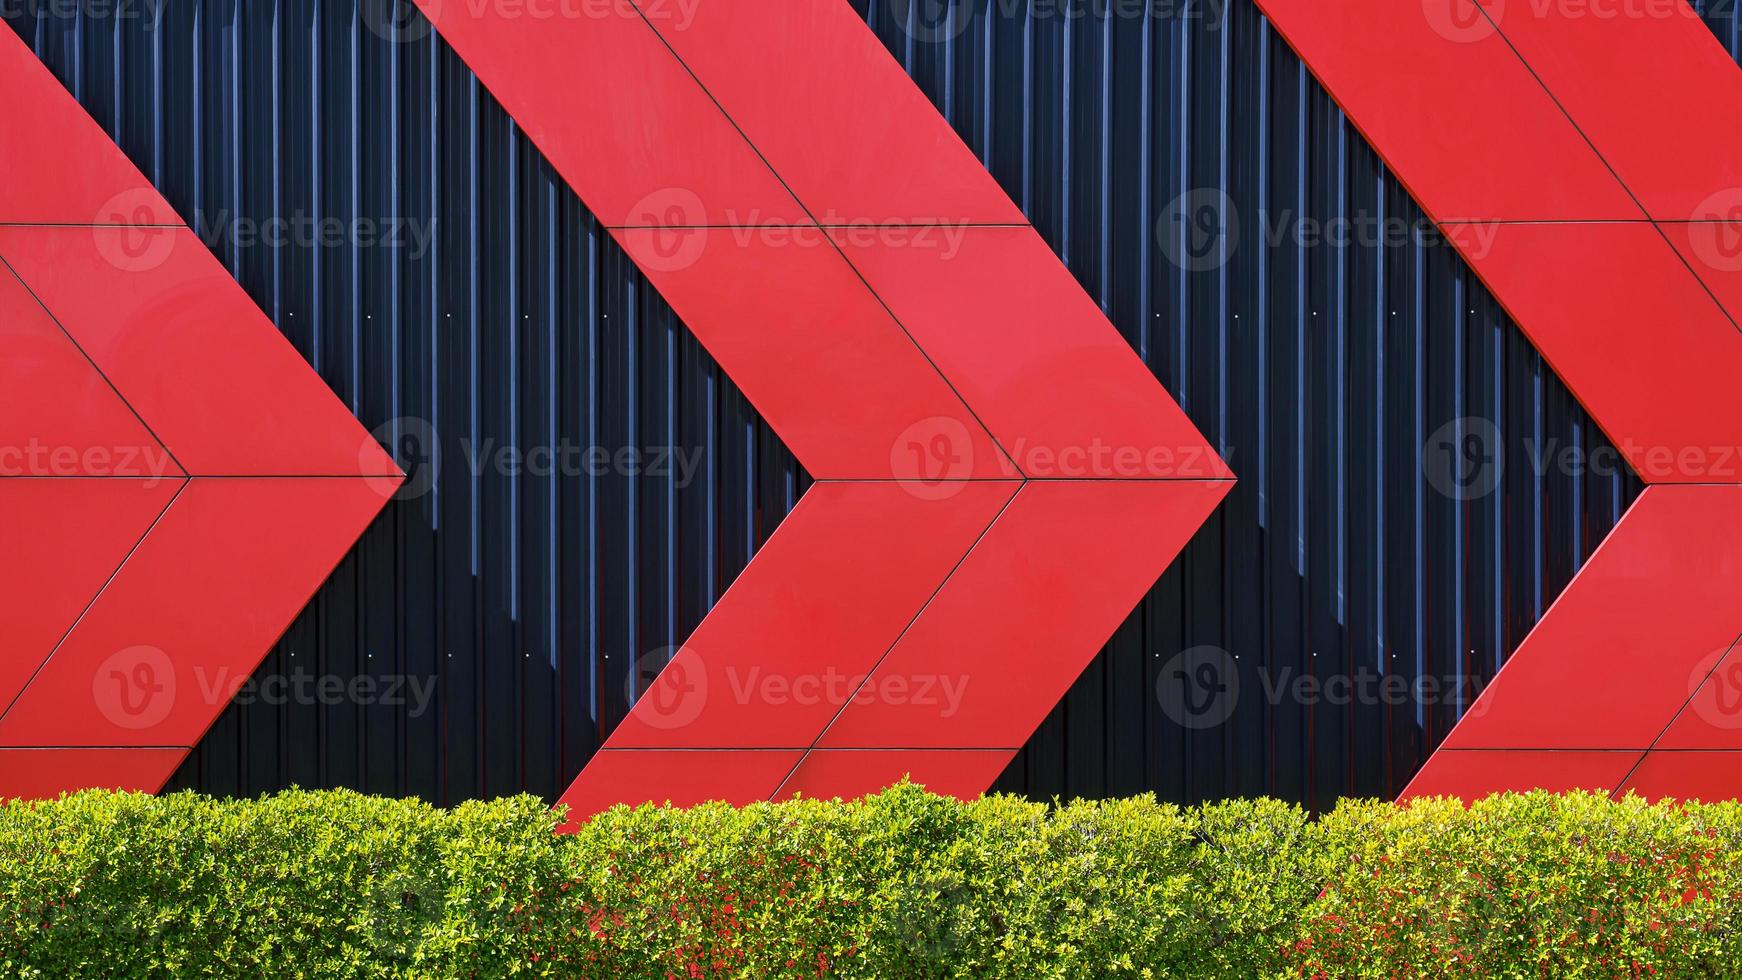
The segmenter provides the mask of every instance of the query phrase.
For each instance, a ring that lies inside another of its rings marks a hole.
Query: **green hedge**
[[[1742,807],[1656,806],[1584,796],[1502,796],[1474,805],[1349,803],[1318,822],[1276,801],[1239,801],[1182,809],[1142,799],[1048,807],[1000,797],[963,805],[903,786],[867,801],[612,811],[568,837],[553,835],[554,815],[527,797],[446,810],[348,793],[289,793],[254,801],[84,793],[57,802],[0,807],[0,976],[47,977],[924,977],[1528,977],[1742,976]]]

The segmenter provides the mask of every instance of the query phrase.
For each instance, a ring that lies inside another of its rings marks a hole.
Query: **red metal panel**
[[[629,251],[817,476],[892,477],[922,500],[950,499],[924,477],[1091,478],[1099,482],[1026,483],[1010,507],[1024,509],[1003,544],[1000,518],[911,626],[990,688],[1012,688],[1010,708],[988,694],[969,727],[902,730],[900,715],[857,726],[859,745],[966,746],[1009,750],[1026,735],[1227,489],[1228,470],[1032,229],[860,227],[861,220],[1020,217],[844,5],[734,5],[694,13],[693,33],[659,25],[700,83],[732,104],[712,118],[665,80],[673,69],[648,56],[653,96],[626,94],[627,110],[570,98],[577,63],[598,56],[619,76],[626,66],[611,44],[644,45],[612,17],[601,27],[535,24],[494,9],[419,3],[592,207],[608,217],[649,188],[640,151],[648,138],[678,142],[670,157],[692,168],[721,168],[697,196],[714,216],[727,205],[779,212],[747,178],[737,149],[688,135],[736,127],[725,114],[741,110],[748,138],[826,222],[846,222],[830,233],[954,392],[947,398],[814,233],[793,234],[729,214],[723,223],[758,226],[683,234],[668,228],[619,236]],[[784,538],[780,559],[742,580],[698,632],[696,646],[636,709],[625,736],[647,749],[601,751],[564,797],[583,816],[615,801],[657,798],[694,778],[681,792],[765,799],[793,767],[773,775],[768,759],[796,753],[648,751],[704,741],[782,742],[828,718],[812,704],[791,712],[804,720],[735,718],[709,694],[703,727],[652,725],[719,664],[747,669],[771,655],[745,623],[764,623],[775,609],[798,624],[771,651],[774,667],[786,671],[808,644],[818,664],[870,663],[862,641],[881,635],[935,587],[941,566],[1010,488],[963,489],[976,499],[942,508],[883,505],[867,525],[888,536],[941,536],[874,591],[872,610],[834,609],[863,586],[862,560],[887,567],[894,542],[841,536],[856,490],[821,495]],[[569,159],[578,149],[557,139],[619,135],[607,123],[629,111],[646,131],[628,137],[628,162]],[[869,614],[869,633],[817,655],[854,617]],[[875,675],[919,670],[904,639]],[[849,791],[848,770],[823,766],[815,778]],[[740,45],[770,29],[781,42],[774,52]],[[961,404],[999,441],[996,447],[958,409]],[[793,600],[801,586],[835,601]],[[1217,479],[1217,483],[1157,482],[1155,477]],[[1002,657],[994,678],[986,658]]]
[[[719,229],[680,232],[682,245],[671,245],[673,231],[646,229],[618,232],[617,239],[816,479],[951,480],[1016,477],[1008,461],[973,414],[819,230],[806,228],[750,231]]]
[[[394,475],[399,470],[189,229],[155,230],[149,250],[137,261],[128,259],[123,239],[138,232],[122,229],[0,227],[0,256],[5,259],[177,459],[192,475]]]
[[[1654,227],[1647,223],[1455,226],[1448,230],[1471,264],[1646,482],[1734,482],[1742,478],[1742,461],[1734,457],[1742,442],[1742,371],[1742,336]]]
[[[1673,750],[1699,749],[1716,750],[1742,750],[1742,656],[1734,645],[1726,650],[1714,651],[1695,664],[1687,681],[1692,698],[1657,742],[1655,748]]]
[[[123,224],[182,224],[178,216],[71,95],[45,70],[27,45],[12,30],[0,31],[0,93],[5,93],[5,117],[0,136],[0,223]]]
[[[1523,220],[1640,219],[1643,213],[1503,39],[1468,0],[1426,0],[1420,3],[1391,0],[1258,0],[1262,10],[1411,191],[1426,212],[1437,220],[1480,219]]]
[[[1715,654],[1729,648],[1742,630],[1742,613],[1733,600],[1742,590],[1742,486],[1649,486],[1485,691],[1445,742],[1446,748],[1511,748],[1648,749],[1689,699],[1696,669],[1709,670]]]
[[[418,5],[598,217],[609,226],[788,225],[807,220],[801,208],[693,78],[626,1],[592,5],[578,16],[520,17],[495,5],[418,0]]]
[[[1019,748],[1225,494],[1231,484],[1208,481],[1123,481],[1055,482],[1029,481],[845,708],[818,744],[824,748]]]
[[[1732,322],[1742,323],[1742,191],[1734,199],[1721,204],[1720,212],[1726,220],[1663,223],[1656,226],[1721,305]]]
[[[1617,224],[1471,225],[1449,228],[1460,250],[1648,483],[1653,483],[1462,720],[1412,788],[1479,790],[1564,784],[1569,753],[1456,751],[1462,749],[1618,748],[1645,751],[1664,736],[1715,663],[1742,630],[1731,600],[1742,577],[1742,475],[1735,457],[1742,442],[1742,338],[1701,282],[1734,309],[1742,247],[1725,224],[1673,228],[1627,220]],[[1637,219],[1642,213],[1616,201],[1620,183],[1658,219],[1741,217],[1742,144],[1736,136],[1738,73],[1682,2],[1619,16],[1488,0],[1475,18],[1470,0],[1436,0],[1419,6],[1364,0],[1329,7],[1306,0],[1259,0],[1262,7],[1437,218]],[[1619,176],[1604,180],[1571,141],[1588,137]],[[1476,211],[1451,170],[1493,191]],[[1676,737],[1706,740],[1697,710]],[[1435,133],[1449,134],[1475,152],[1444,153]],[[1457,105],[1463,125],[1448,127],[1432,110]],[[1648,761],[1672,782],[1682,777],[1654,757]],[[1572,119],[1542,107],[1549,93]],[[1603,777],[1595,759],[1579,779]],[[1647,71],[1615,71],[1631,61]]]
[[[4,711],[121,564],[180,488],[182,480],[0,478],[0,621],[5,624],[0,649],[0,712]]]
[[[977,482],[931,488],[948,494],[938,499],[921,498],[897,483],[820,483],[813,486],[608,740],[608,748],[657,747],[668,748],[809,747],[866,674],[897,639],[1016,492],[1015,482]]]
[[[0,801],[10,798],[33,799],[54,798],[63,792],[91,788],[153,793],[161,789],[187,755],[187,749],[134,749],[118,750],[48,749],[0,749]]]
[[[1742,72],[1692,8],[1681,0],[1628,4],[1602,14],[1591,4],[1482,1],[1485,10],[1585,136],[1654,219],[1668,221],[1715,217],[1714,207],[1731,208],[1742,202]]]
[[[1187,417],[1032,228],[957,228],[958,240],[920,247],[861,241],[846,231],[833,232],[846,254],[1028,477],[1042,479],[1230,479],[1231,473]]]
[[[0,382],[0,478],[26,476],[162,477],[183,475],[179,467],[99,373],[10,271],[0,266]]]
[[[1646,756],[1628,778],[1617,795],[1633,793],[1655,802],[1666,797],[1678,800],[1713,802],[1736,800],[1742,788],[1742,752],[1711,752],[1655,751]]]
[[[867,236],[886,223],[1028,223],[1025,217],[847,3],[770,3],[765,0],[723,0],[686,7],[679,18],[673,4],[640,4],[650,22],[786,182],[820,224],[856,226]]]
[[[369,480],[296,478],[193,478],[11,708],[0,719],[0,746],[192,746],[385,502]]]
[[[795,750],[695,750],[653,751],[605,749],[596,754],[558,802],[570,808],[570,830],[575,823],[618,804],[668,803],[682,807],[718,800],[739,806],[768,799],[803,754]]]
[[[1530,750],[1458,751],[1441,749],[1430,760],[1399,797],[1404,801],[1420,797],[1456,796],[1469,803],[1502,792],[1522,792],[1539,789],[1557,793],[1582,790],[1607,793],[1620,782],[1643,756],[1638,751],[1534,751]]]
[[[854,799],[882,790],[907,778],[932,792],[969,800],[982,794],[1008,766],[1017,752],[1013,750],[819,750],[808,753],[774,798],[784,800],[800,796],[810,799]]]
[[[122,227],[123,222],[176,222],[158,195],[11,32],[0,29],[0,82],[16,107],[0,116],[0,375],[0,450],[39,440],[83,455],[78,474],[0,478],[0,541],[8,560],[0,582],[14,627],[0,667],[0,793],[36,796],[95,784],[157,790],[276,637],[401,481],[400,472],[186,227]],[[116,459],[122,450],[148,449],[147,461]],[[293,477],[267,480],[229,478],[259,471]],[[185,481],[178,462],[197,473],[225,477]],[[370,474],[380,479],[314,477]]]

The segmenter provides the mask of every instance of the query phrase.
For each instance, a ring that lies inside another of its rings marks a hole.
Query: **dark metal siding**
[[[1270,690],[1294,677],[1491,675],[1638,491],[1626,474],[1533,471],[1532,445],[1602,446],[1602,436],[1447,247],[1429,242],[1314,243],[1268,230],[1301,218],[1421,222],[1419,212],[1249,2],[976,0],[960,34],[934,42],[906,0],[853,0],[1240,474],[1241,484],[1032,740],[1000,785],[1039,796],[1154,792],[1176,800],[1265,792],[1322,806],[1338,795],[1395,793],[1462,709],[1463,696],[1337,704]],[[278,216],[411,223],[431,244],[251,245],[226,235],[213,248],[364,422],[442,462],[428,494],[393,505],[268,659],[259,676],[402,676],[436,691],[425,711],[377,697],[261,699],[229,709],[175,781],[217,793],[335,784],[446,801],[525,790],[552,796],[572,777],[632,697],[631,661],[681,640],[800,494],[807,480],[785,450],[451,52],[383,0],[171,0],[160,21],[9,6],[19,30],[184,213],[205,230]],[[699,477],[470,472],[464,446],[672,447],[701,454]],[[1227,722],[1204,727],[1163,705],[1156,683],[1182,649],[1221,649],[1239,680]],[[1480,419],[1496,425],[1505,466],[1496,492],[1460,501],[1427,478],[1442,435],[1482,431]],[[1168,221],[1183,194],[1188,218],[1226,193],[1228,261],[1190,272],[1168,258],[1195,226]]]

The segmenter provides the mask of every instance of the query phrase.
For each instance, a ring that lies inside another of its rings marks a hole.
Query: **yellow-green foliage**
[[[556,816],[531,797],[446,809],[352,794],[292,792],[252,801],[83,793],[56,802],[0,806],[0,977],[810,977],[915,978],[1300,977],[1742,977],[1737,917],[1742,914],[1742,808],[1676,807],[1537,794],[1496,798],[1475,805],[1348,803],[1318,822],[1276,801],[1235,801],[1181,809],[1145,798],[1047,807],[1002,796],[964,805],[904,785],[862,802],[616,809],[569,836],[555,836]]]

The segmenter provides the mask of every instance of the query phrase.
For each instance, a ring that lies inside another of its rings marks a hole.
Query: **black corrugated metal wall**
[[[808,478],[469,72],[402,0],[165,0],[85,6],[26,0],[0,9],[208,241],[256,299],[361,418],[418,463],[413,490],[377,522],[185,765],[174,785],[225,793],[333,785],[447,801],[521,791],[557,794],[632,701],[638,668],[682,639],[804,490]],[[852,0],[1238,472],[1240,485],[1033,738],[999,785],[1039,796],[1156,793],[1178,801],[1263,792],[1322,806],[1338,796],[1394,794],[1635,496],[1638,484],[1606,455],[1569,463],[1563,448],[1603,449],[1602,436],[1246,0],[965,0],[940,15],[932,0]],[[1736,50],[1734,21],[1713,17],[1720,37]]]

